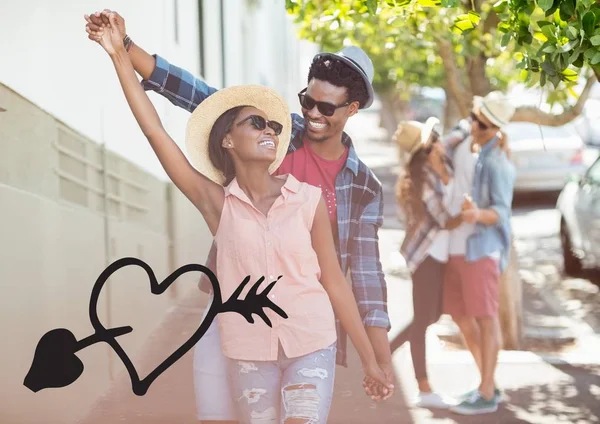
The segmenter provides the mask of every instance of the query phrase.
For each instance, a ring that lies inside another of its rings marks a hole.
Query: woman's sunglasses
[[[283,125],[276,121],[266,121],[262,116],[256,115],[251,115],[239,122],[236,126],[240,126],[247,121],[251,121],[251,124],[257,129],[263,131],[267,126],[273,130],[276,135],[280,135],[283,129]]]
[[[298,94],[299,100],[302,108],[309,110],[312,110],[316,105],[319,112],[323,115],[329,117],[333,115],[338,108],[344,107],[350,105],[353,101],[348,101],[341,105],[337,105],[327,102],[323,102],[314,100],[313,98],[306,94],[307,89],[306,88],[299,93]]]
[[[490,128],[490,126],[489,126],[480,120],[474,112],[471,112],[470,117],[471,121],[473,122],[477,122],[478,125],[481,130],[486,130]]]

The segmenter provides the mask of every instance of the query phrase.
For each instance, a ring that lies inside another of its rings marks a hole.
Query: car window
[[[598,159],[590,168],[587,173],[586,178],[586,179],[592,183],[596,184],[600,184],[600,159]]]

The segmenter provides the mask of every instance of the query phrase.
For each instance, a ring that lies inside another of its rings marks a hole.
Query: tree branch
[[[445,72],[447,84],[446,85],[447,89],[455,99],[460,112],[460,116],[464,118],[469,115],[469,107],[471,97],[467,95],[467,91],[461,82],[461,80],[458,69],[456,65],[452,44],[447,40],[440,37],[435,37],[439,48],[439,52]],[[469,101],[465,101],[466,98]]]
[[[583,107],[591,92],[593,85],[598,80],[595,74],[588,78],[585,86],[576,103],[571,107],[560,114],[555,115],[555,114],[544,112],[534,106],[523,106],[518,108],[510,121],[514,122],[528,122],[540,125],[551,126],[555,127],[564,125],[570,122],[580,115],[583,109]]]

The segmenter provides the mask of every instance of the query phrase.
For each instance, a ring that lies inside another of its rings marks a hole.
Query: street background
[[[83,14],[106,8],[118,10],[126,19],[128,32],[137,44],[204,78],[216,87],[247,83],[267,84],[284,95],[293,111],[299,111],[296,93],[305,86],[308,66],[318,46],[297,39],[295,28],[278,0],[181,0],[81,1],[75,6],[65,2],[0,0],[0,40],[0,55],[8,66],[0,67],[0,133],[0,288],[0,334],[4,346],[0,353],[0,422],[14,424],[51,423],[195,423],[190,351],[155,382],[144,397],[135,396],[121,362],[108,347],[100,343],[77,354],[86,367],[81,377],[70,386],[33,393],[22,385],[41,335],[54,328],[67,328],[80,340],[93,333],[88,317],[89,295],[96,278],[109,263],[124,256],[134,256],[149,263],[159,279],[186,263],[203,263],[211,241],[205,224],[185,198],[170,184],[130,113],[111,66],[101,49],[87,39]],[[524,339],[521,351],[501,351],[497,377],[505,399],[497,414],[473,418],[409,407],[416,390],[408,344],[394,354],[398,391],[387,403],[375,404],[363,394],[357,356],[351,356],[349,369],[337,368],[336,391],[330,423],[600,423],[600,272],[586,271],[576,278],[564,276],[555,193],[541,196],[522,195],[515,198],[512,222],[523,288]],[[150,371],[197,329],[208,298],[196,290],[196,277],[183,278],[159,298],[149,295],[144,274],[129,269],[112,277],[101,297],[99,315],[106,327],[132,325],[136,331],[119,339],[143,376]],[[399,248],[405,233],[398,219],[393,187],[398,173],[398,155],[389,133],[380,127],[384,106],[379,102],[350,120],[347,128],[362,160],[374,170],[384,187],[385,221],[380,233],[380,253],[387,279],[389,310],[393,326],[390,339],[400,332],[412,318],[411,282]],[[476,368],[461,344],[451,320],[444,316],[428,333],[428,364],[434,389],[451,397],[477,386]],[[182,148],[188,114],[156,95],[150,95],[166,127]],[[588,165],[598,156],[598,150],[588,146],[583,154]],[[523,102],[537,102],[538,97],[522,91]],[[423,89],[427,95],[440,101],[439,90]]]

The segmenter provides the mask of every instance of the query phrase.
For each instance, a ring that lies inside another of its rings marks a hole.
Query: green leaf
[[[549,44],[540,50],[544,53],[552,53],[556,51],[557,50],[556,46],[552,44]]]
[[[460,0],[442,0],[441,3],[442,7],[451,8],[456,8],[460,6]]]
[[[547,12],[553,6],[554,0],[538,0],[538,6],[545,12]]]
[[[441,0],[418,0],[417,3],[423,7],[435,7],[440,5],[441,4]]]
[[[548,17],[554,14],[558,8],[560,4],[560,0],[556,0],[551,8],[547,11],[546,10],[545,16]]]
[[[493,7],[494,12],[499,13],[503,13],[506,8],[508,4],[509,3],[505,0],[500,0],[494,4]]]
[[[554,25],[551,22],[542,20],[543,21],[538,21],[537,23],[540,29],[544,27],[550,25]]]
[[[378,1],[376,0],[366,0],[366,4],[370,14],[375,14],[377,10],[377,5]]]
[[[479,13],[473,12],[474,11],[469,11],[468,14],[468,18],[476,27],[479,23],[481,18],[480,17]]]
[[[543,88],[545,86],[546,82],[546,80],[547,78],[545,73],[542,73],[540,77],[540,84]]]
[[[562,46],[561,45],[559,50],[564,53],[567,52],[571,51],[578,43],[577,40],[574,40],[567,43]]]
[[[568,21],[571,17],[575,15],[575,0],[563,0],[560,5],[560,18],[564,21]]]
[[[567,36],[572,40],[573,40],[577,39],[579,35],[579,31],[573,26],[569,26],[567,29]]]
[[[297,5],[296,1],[292,0],[285,0],[285,6],[287,11],[291,12],[294,10]]]
[[[569,69],[565,69],[562,73],[563,76],[563,80],[571,82],[576,82],[578,78],[578,73],[573,70]]]
[[[581,54],[581,47],[579,47],[573,51],[570,55],[568,60],[568,64],[572,64],[577,61],[579,57]]]
[[[550,76],[557,75],[554,65],[547,60],[541,64],[541,66],[543,71]]]
[[[548,78],[553,85],[555,89],[557,88],[561,81],[561,77],[559,74],[555,74],[555,75],[549,76]]]
[[[594,27],[596,22],[596,18],[594,13],[590,12],[588,12],[583,16],[582,21],[582,28],[585,32],[586,34],[590,35],[594,31]]]
[[[596,64],[600,63],[600,52],[597,52],[590,61],[590,64],[593,65],[598,65]]]
[[[510,41],[511,37],[511,33],[508,33],[504,35],[501,40],[501,47],[506,47]]]
[[[546,36],[548,40],[552,41],[556,41],[555,30],[554,26],[550,25],[551,26],[544,26],[542,29],[542,33]]]
[[[592,48],[590,48],[584,52],[584,58],[587,59],[591,59],[597,52],[597,50]]]
[[[600,35],[596,35],[590,38],[590,40],[591,44],[594,46],[599,46],[600,44]]]

